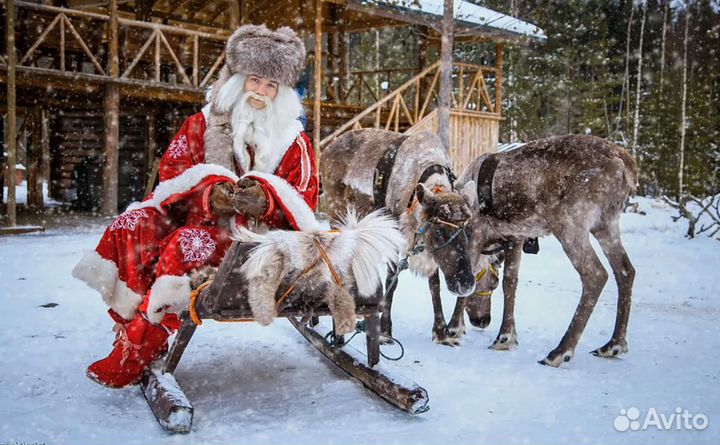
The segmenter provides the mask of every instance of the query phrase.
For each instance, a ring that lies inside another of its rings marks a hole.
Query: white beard
[[[230,114],[230,124],[232,129],[233,151],[237,163],[245,172],[252,169],[269,173],[274,173],[286,151],[303,129],[302,124],[297,120],[302,112],[302,105],[296,93],[286,85],[279,85],[277,95],[273,101],[249,92],[242,93],[242,86],[244,82],[244,76],[236,74],[222,87],[218,101]],[[248,100],[251,96],[264,101],[266,105],[263,109],[257,109],[249,104]],[[253,147],[254,153],[254,166],[251,161],[247,146]]]

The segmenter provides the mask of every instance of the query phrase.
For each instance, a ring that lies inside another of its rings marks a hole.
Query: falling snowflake
[[[209,232],[203,229],[184,229],[179,238],[180,247],[184,256],[183,262],[194,262],[192,261],[204,262],[214,252],[216,245]]]
[[[183,156],[187,151],[188,147],[187,138],[185,135],[181,135],[178,139],[174,140],[170,145],[168,149],[169,155],[172,158],[177,160]]]
[[[124,229],[134,231],[140,219],[147,218],[148,215],[144,209],[138,209],[136,210],[131,210],[127,211],[120,215],[114,220],[110,226],[110,231],[116,231],[114,230]]]

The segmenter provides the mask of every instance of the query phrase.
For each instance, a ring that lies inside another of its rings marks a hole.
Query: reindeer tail
[[[624,167],[624,177],[629,188],[631,193],[634,193],[638,185],[638,167],[636,161],[630,153],[626,150],[620,147],[616,147],[616,155],[622,160]]]
[[[398,263],[401,254],[405,248],[405,240],[398,228],[397,222],[381,210],[376,210],[359,220],[354,209],[348,208],[347,214],[341,223],[339,228],[341,232],[339,236],[353,239],[350,266],[356,281],[359,294],[366,297],[374,294],[385,276],[388,263]]]

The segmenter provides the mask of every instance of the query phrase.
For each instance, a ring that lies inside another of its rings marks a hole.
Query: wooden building
[[[436,130],[440,63],[432,59],[433,50],[439,48],[443,0],[364,2],[360,0],[284,0],[262,1],[232,0],[61,0],[37,2],[2,0],[3,37],[0,46],[0,82],[3,86],[0,108],[4,117],[2,129],[8,155],[2,159],[9,174],[20,156],[28,170],[28,205],[42,206],[41,178],[48,179],[50,197],[88,207],[101,202],[104,214],[113,214],[145,193],[145,185],[155,162],[182,121],[201,107],[207,87],[213,82],[224,61],[224,44],[231,31],[243,23],[265,23],[270,27],[291,26],[304,37],[308,51],[306,110],[309,130],[317,151],[344,131],[367,126],[403,131]],[[450,123],[450,153],[458,170],[479,153],[495,150],[501,118],[503,44],[544,40],[543,31],[528,23],[469,3],[455,1],[455,42],[474,42],[495,46],[492,65],[453,63]],[[373,30],[406,27],[418,30],[418,60],[414,65],[370,70],[351,70],[351,36]],[[14,224],[14,196],[9,196],[7,210]]]

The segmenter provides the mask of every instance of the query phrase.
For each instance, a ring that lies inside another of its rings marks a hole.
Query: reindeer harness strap
[[[398,151],[402,143],[410,136],[402,135],[393,140],[379,161],[374,171],[373,180],[373,189],[374,209],[376,210],[386,206],[386,196],[390,178]]]
[[[495,210],[493,205],[492,190],[492,185],[494,177],[499,161],[499,157],[492,154],[486,157],[480,166],[478,171],[478,175],[476,179],[477,194],[479,209],[482,214],[490,214]]]

